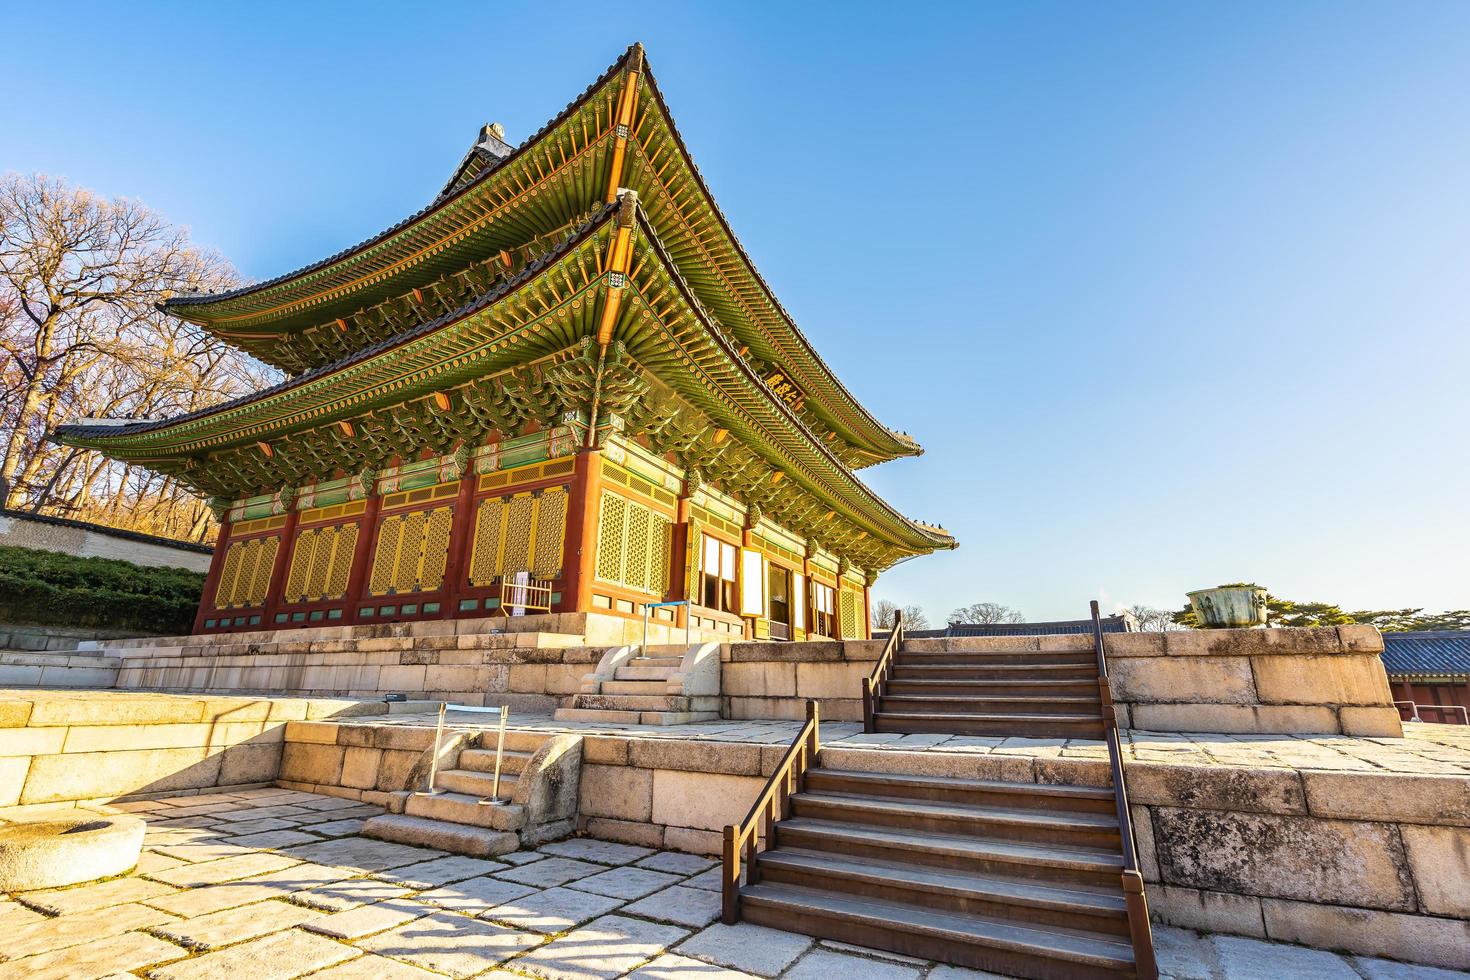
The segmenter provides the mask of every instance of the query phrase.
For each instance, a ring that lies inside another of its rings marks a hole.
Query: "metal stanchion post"
[[[499,791],[506,729],[508,721],[508,708],[502,706],[499,725],[492,790],[492,798],[487,801],[480,801],[489,805],[504,805],[507,801],[501,799]]]
[[[432,796],[437,794],[435,786],[439,756],[441,749],[442,735],[447,703],[441,702],[438,712],[433,751],[431,757],[431,766],[427,791],[420,792],[416,795]]]

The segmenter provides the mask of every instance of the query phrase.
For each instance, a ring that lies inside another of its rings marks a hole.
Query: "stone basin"
[[[18,820],[0,826],[0,893],[70,885],[125,873],[137,865],[146,825],[138,816],[87,814],[70,817],[49,816]]]

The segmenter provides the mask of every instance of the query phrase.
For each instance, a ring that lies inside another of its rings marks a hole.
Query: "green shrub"
[[[146,567],[119,560],[75,556],[11,546],[0,546],[0,622],[53,626],[93,627],[152,633],[189,633],[201,598],[205,575],[190,570],[162,567]]]

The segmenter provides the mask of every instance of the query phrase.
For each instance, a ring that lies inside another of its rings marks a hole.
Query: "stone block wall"
[[[227,786],[264,785],[275,781],[282,759],[284,729],[291,719],[386,711],[389,706],[317,699],[262,699],[106,693],[0,691],[0,806],[50,805],[151,795],[179,795]]]
[[[748,642],[723,645],[721,652],[722,717],[730,719],[804,719],[806,700],[819,700],[823,720],[862,721],[862,678],[869,676],[885,644],[881,639],[793,643],[771,642]]]
[[[1129,762],[1126,772],[1140,857],[1154,917],[1166,923],[1455,968],[1470,968],[1470,778],[1460,775],[1192,766]]]
[[[1146,731],[1252,733],[1312,733],[1400,737],[1403,731],[1381,660],[1384,640],[1375,626],[1352,626],[1312,629],[1278,628],[1106,634],[1105,644],[1112,689],[1120,726]]]
[[[294,721],[286,725],[277,783],[286,787],[359,800],[377,805],[387,805],[393,793],[404,790],[408,786],[412,769],[432,747],[435,734],[434,728],[389,725],[341,724],[325,721]]]

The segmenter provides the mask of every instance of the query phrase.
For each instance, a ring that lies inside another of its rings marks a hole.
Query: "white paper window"
[[[746,549],[742,551],[741,601],[741,616],[765,616],[764,557],[760,552]]]
[[[802,599],[805,595],[805,578],[800,572],[793,572],[793,586],[791,590],[791,594],[793,601],[793,621],[792,625],[796,628],[805,629],[805,604]]]

